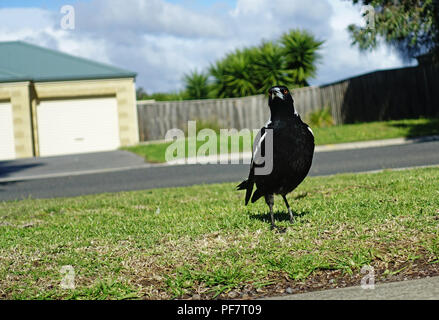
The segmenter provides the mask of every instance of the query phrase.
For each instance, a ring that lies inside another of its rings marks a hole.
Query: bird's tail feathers
[[[244,180],[243,182],[239,184],[236,188],[238,189],[236,190],[246,190],[248,185],[248,180]]]
[[[236,187],[238,191],[239,190],[246,190],[245,203],[245,205],[247,205],[251,197],[253,189],[254,183],[255,182],[248,180],[246,180],[244,181]]]
[[[263,193],[258,189],[257,188],[255,192],[254,192],[252,197],[251,200],[252,203],[256,202],[257,200],[263,196]]]

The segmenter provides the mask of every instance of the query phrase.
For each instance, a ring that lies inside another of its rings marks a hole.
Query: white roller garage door
[[[49,156],[104,151],[117,149],[120,145],[118,120],[117,105],[116,98],[91,98],[89,99],[55,100],[51,101],[41,101],[37,108],[37,114],[39,145],[40,156]]]
[[[15,151],[14,134],[13,129],[13,125],[12,108],[10,103],[0,103],[0,160],[6,160],[15,159],[16,156]]]

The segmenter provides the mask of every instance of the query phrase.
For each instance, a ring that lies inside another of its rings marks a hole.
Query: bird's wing
[[[251,197],[255,181],[254,179],[255,167],[258,166],[263,166],[263,159],[262,157],[264,153],[266,132],[265,131],[267,128],[268,124],[260,129],[255,139],[253,146],[252,161],[251,159],[250,170],[249,175],[247,180],[243,181],[240,185],[237,186],[238,190],[246,190],[245,204],[247,205]]]

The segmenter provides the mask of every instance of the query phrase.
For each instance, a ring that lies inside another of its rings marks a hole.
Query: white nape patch
[[[309,131],[310,131],[313,136],[314,136],[312,129],[308,126],[309,127],[307,127]]]

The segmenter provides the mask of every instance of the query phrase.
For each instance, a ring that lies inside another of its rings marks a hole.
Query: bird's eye
[[[286,94],[288,93],[288,90],[284,89],[283,93]]]

